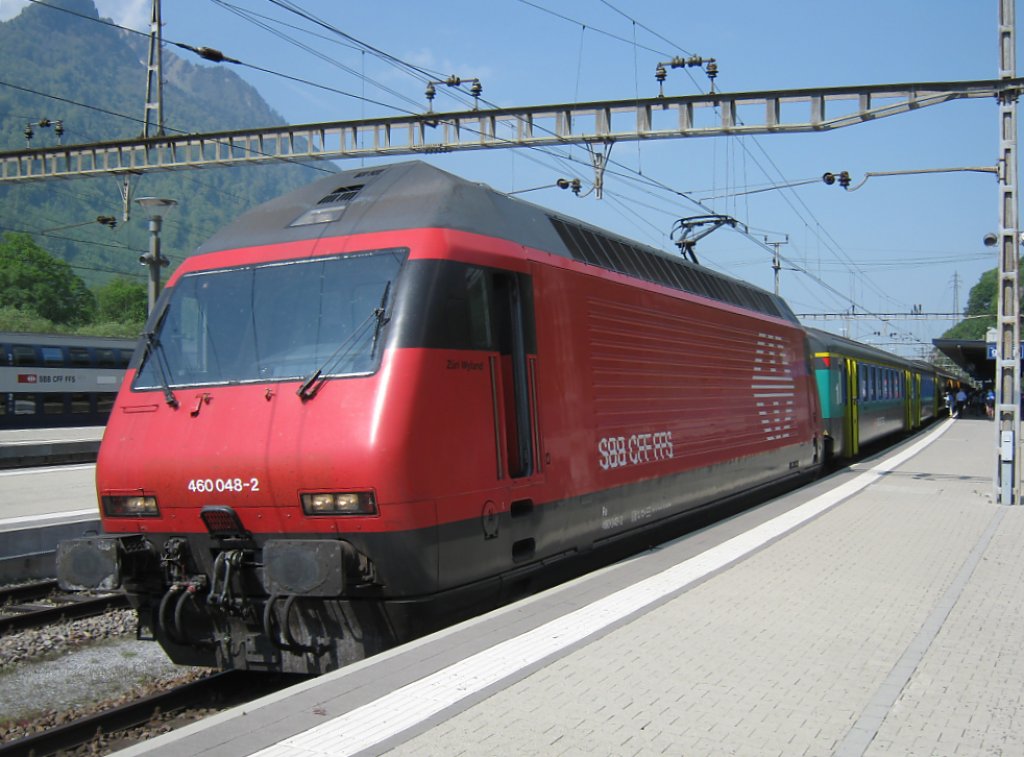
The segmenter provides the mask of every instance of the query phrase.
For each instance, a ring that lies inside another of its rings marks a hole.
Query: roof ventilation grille
[[[343,204],[349,202],[357,195],[364,185],[360,184],[350,186],[340,187],[335,190],[318,201],[317,205],[330,205]]]

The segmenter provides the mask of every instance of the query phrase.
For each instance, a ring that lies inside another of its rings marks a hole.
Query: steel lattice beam
[[[1016,96],[1021,90],[1024,79],[1015,79],[882,85],[699,95],[438,113],[197,134],[167,135],[99,143],[27,149],[0,153],[0,183],[100,175],[116,175],[286,160],[303,161],[441,153],[459,150],[549,146],[585,143],[600,145],[621,141],[750,134],[815,132],[835,129],[957,99]]]

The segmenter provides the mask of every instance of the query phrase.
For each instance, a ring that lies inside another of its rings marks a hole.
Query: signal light
[[[830,186],[838,182],[843,189],[848,189],[851,182],[851,178],[848,171],[842,171],[837,174],[830,172],[823,173],[822,179],[825,184]]]

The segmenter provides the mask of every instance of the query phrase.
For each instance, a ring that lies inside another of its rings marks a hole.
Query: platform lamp
[[[160,288],[160,268],[168,266],[169,260],[161,255],[160,234],[164,214],[176,206],[178,201],[172,199],[153,197],[142,197],[135,200],[148,214],[149,220],[150,242],[148,253],[139,257],[140,264],[148,265],[149,269],[148,300],[148,312],[153,313]]]

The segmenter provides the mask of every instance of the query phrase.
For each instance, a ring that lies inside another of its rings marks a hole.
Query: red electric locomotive
[[[483,599],[498,596],[504,583],[738,492],[816,471],[819,461],[820,417],[804,332],[781,298],[416,161],[337,174],[253,210],[204,245],[169,280],[131,364],[104,436],[96,473],[105,534],[66,542],[59,550],[59,574],[65,587],[124,586],[147,628],[177,663],[309,673],[329,670],[413,637]]]

